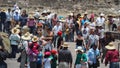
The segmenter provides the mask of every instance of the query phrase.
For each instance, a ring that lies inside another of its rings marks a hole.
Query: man
[[[68,43],[64,43],[63,48],[64,49],[61,49],[58,53],[58,58],[59,66],[57,67],[61,68],[72,68],[72,61],[73,61],[71,52],[70,51],[69,49],[68,51]],[[64,66],[65,64],[65,67]]]
[[[56,47],[56,40],[58,36],[57,33],[60,31],[62,31],[62,26],[61,26],[59,21],[57,21],[57,24],[53,27],[54,37],[53,44],[54,42],[54,47]]]
[[[4,9],[2,9],[2,11],[0,13],[0,31],[4,31],[5,26],[5,22],[7,17]],[[2,28],[3,28],[3,29],[2,30]]]
[[[105,20],[103,12],[102,14],[101,12],[100,17],[99,16],[96,20],[96,26],[100,26],[105,27],[104,24],[105,26]]]
[[[9,8],[7,12],[6,11],[6,16],[7,16],[5,28],[8,33],[10,33],[10,29],[12,17],[11,9]]]
[[[105,65],[106,67],[109,61],[110,63],[109,68],[119,68],[119,54],[118,50],[116,50],[113,42],[110,42],[105,48],[109,49],[108,50],[106,54],[105,61]]]
[[[100,56],[100,51],[98,50],[96,45],[94,43],[93,46],[88,52],[88,62],[89,68],[95,68],[99,67],[99,60],[98,60]]]

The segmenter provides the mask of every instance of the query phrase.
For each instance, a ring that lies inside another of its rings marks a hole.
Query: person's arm
[[[83,44],[86,49],[86,45],[84,37],[83,38]]]
[[[109,52],[107,52],[105,58],[105,66],[107,66],[109,59]]]

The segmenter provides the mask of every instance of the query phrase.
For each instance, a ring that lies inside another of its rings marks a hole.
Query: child
[[[42,62],[43,56],[42,51],[42,47],[39,47],[38,51],[39,49],[39,52],[37,60],[37,68],[42,68]]]
[[[51,50],[51,55],[52,59],[51,62],[52,60],[51,67],[52,68],[56,68],[57,64],[57,54],[56,56],[57,52],[56,50]]]
[[[61,46],[63,43],[62,31],[59,31],[58,34],[59,38],[58,36],[57,44],[57,48],[59,51],[62,47]]]
[[[44,68],[51,68],[51,58],[50,57],[51,53],[49,52],[45,52],[44,61],[43,59]]]

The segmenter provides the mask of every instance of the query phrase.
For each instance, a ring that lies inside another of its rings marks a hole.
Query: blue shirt
[[[92,47],[88,52],[87,55],[88,55],[88,59],[90,62],[90,64],[96,63],[96,60],[97,56],[100,56],[100,52],[97,48],[95,51]]]
[[[10,40],[11,45],[18,45],[20,41],[20,36],[17,34],[11,34],[9,38]]]
[[[83,27],[85,23],[90,21],[88,20],[84,20],[84,18],[81,22],[81,23]]]

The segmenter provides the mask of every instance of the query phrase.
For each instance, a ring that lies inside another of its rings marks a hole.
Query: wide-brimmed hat
[[[30,14],[28,18],[30,19],[34,19],[35,18],[31,15]]]
[[[30,34],[26,33],[21,37],[23,40],[30,40],[31,38]]]
[[[65,43],[61,46],[65,47],[69,47],[69,44],[67,43]]]
[[[75,51],[79,51],[84,52],[81,46],[78,46],[76,50],[75,48]]]
[[[33,36],[32,41],[33,42],[37,42],[38,41],[38,37],[37,36]]]
[[[104,47],[108,49],[111,50],[116,49],[113,42],[111,42],[106,46]]]
[[[23,26],[23,28],[21,29],[25,30],[29,30],[29,27],[27,26]]]
[[[10,31],[14,34],[19,34],[20,32],[20,30],[16,28],[14,28]]]

